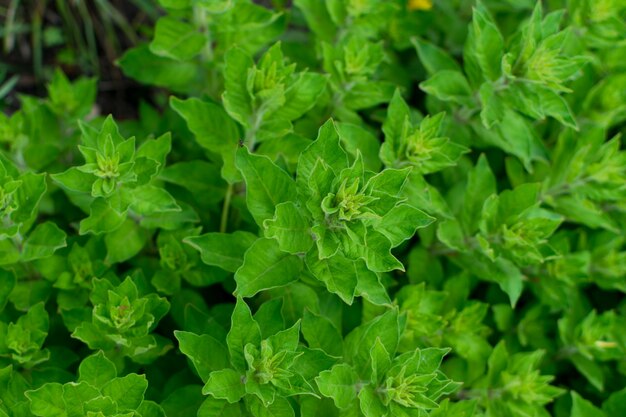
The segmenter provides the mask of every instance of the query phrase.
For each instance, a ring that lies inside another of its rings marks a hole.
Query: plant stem
[[[227,229],[229,213],[230,205],[233,192],[234,189],[233,184],[229,184],[227,188],[224,200],[223,205],[220,224],[220,229],[219,229],[221,233],[225,233]]]
[[[245,147],[246,145],[251,153],[252,153],[257,140],[256,135],[263,121],[264,109],[257,109],[254,113],[250,120],[250,127],[251,128],[247,129],[244,141]]]
[[[256,143],[256,133],[258,130],[262,121],[263,112],[257,111],[252,119],[251,128],[247,130],[243,143],[247,146],[251,153]],[[220,225],[220,232],[225,233],[227,229],[230,205],[234,189],[234,184],[229,184],[226,191],[223,204]]]

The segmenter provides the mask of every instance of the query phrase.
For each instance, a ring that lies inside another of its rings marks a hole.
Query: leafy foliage
[[[21,109],[0,118],[0,417],[37,416],[360,417],[609,417],[626,415],[626,303],[626,154],[621,138],[626,122],[625,7],[619,1],[540,1],[319,0],[273,1],[272,9],[248,0],[159,0],[160,18],[141,33],[148,38],[116,61],[125,75],[145,85],[149,100],[138,105],[138,119],[100,114],[95,103],[99,82],[89,78],[71,79],[58,69],[50,81],[45,99],[21,94]]]

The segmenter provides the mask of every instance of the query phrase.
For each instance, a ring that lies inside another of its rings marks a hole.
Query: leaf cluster
[[[99,114],[96,78],[70,78],[59,69],[49,81],[46,97],[20,96],[20,110],[0,116],[0,417],[178,417],[429,417],[612,417],[626,415],[626,152],[621,140],[626,124],[626,28],[623,2],[606,0],[539,1],[317,0],[274,1],[271,8],[249,0],[158,0],[159,19],[141,34],[145,42],[126,51],[117,62],[125,76],[145,85],[149,94],[139,106],[137,119]]]

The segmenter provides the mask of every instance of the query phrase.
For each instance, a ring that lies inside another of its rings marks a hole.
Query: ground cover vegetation
[[[626,128],[626,4],[618,0],[307,0],[255,2],[248,0],[157,0],[75,2],[13,1],[2,7],[5,63],[0,67],[0,376],[0,417],[246,417],[617,417],[626,415],[626,158],[621,136]]]

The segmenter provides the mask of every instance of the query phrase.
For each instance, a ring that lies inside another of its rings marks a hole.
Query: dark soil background
[[[46,96],[46,83],[52,76],[55,68],[60,68],[71,80],[83,76],[99,78],[97,104],[102,114],[111,114],[119,120],[137,117],[138,101],[151,99],[151,88],[143,86],[123,75],[114,62],[128,49],[143,41],[149,41],[155,20],[163,13],[156,0],[0,0],[0,86],[17,74],[17,82],[5,97],[0,97],[0,110],[9,115],[19,108],[19,94]],[[256,0],[255,3],[268,7],[289,7],[291,0]]]
[[[0,71],[5,73],[5,81],[14,75],[19,77],[11,92],[0,102],[0,106],[5,113],[11,113],[19,108],[19,94],[46,96],[46,84],[56,68],[60,68],[71,80],[83,76],[99,78],[97,104],[102,114],[112,113],[116,118],[124,119],[136,117],[138,101],[150,95],[150,90],[125,77],[115,63],[125,50],[142,41],[160,14],[155,0],[22,0],[0,0],[0,32],[2,36],[2,52],[0,62]]]

